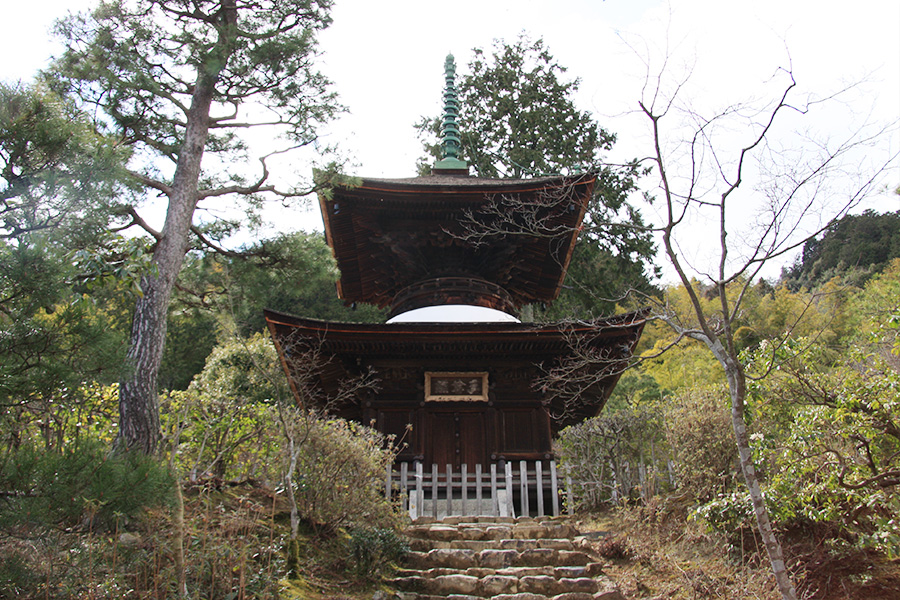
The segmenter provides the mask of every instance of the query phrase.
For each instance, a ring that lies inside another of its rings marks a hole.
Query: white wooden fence
[[[400,500],[413,519],[423,516],[440,517],[452,515],[533,516],[560,515],[562,492],[567,494],[566,506],[570,515],[573,507],[571,479],[567,478],[563,489],[555,461],[523,461],[492,463],[487,471],[479,463],[472,468],[464,464],[457,472],[450,464],[441,469],[435,463],[427,470],[421,462],[403,463],[389,467],[385,475],[384,488],[386,497]]]

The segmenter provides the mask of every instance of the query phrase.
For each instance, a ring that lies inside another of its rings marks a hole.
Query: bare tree
[[[895,156],[874,167],[853,162],[885,132],[885,128],[860,128],[841,141],[821,140],[804,135],[801,147],[787,147],[774,143],[784,126],[791,127],[793,118],[807,116],[826,101],[837,97],[800,99],[793,72],[780,68],[770,83],[778,89],[772,100],[755,105],[733,105],[706,117],[679,100],[685,81],[677,83],[674,94],[665,95],[661,77],[648,77],[639,106],[652,131],[653,153],[649,159],[658,177],[662,219],[661,230],[664,253],[689,297],[691,313],[688,317],[664,310],[658,315],[674,329],[679,339],[688,338],[703,342],[725,371],[730,398],[732,423],[742,473],[749,492],[755,517],[780,593],[785,600],[798,597],[787,570],[779,540],[774,532],[752,457],[745,414],[748,374],[735,341],[735,321],[740,315],[745,294],[767,264],[781,260],[872,193],[886,167]],[[700,236],[715,240],[715,265],[709,269],[691,263],[687,250],[698,235],[697,219],[709,218]],[[681,117],[690,125],[690,133],[675,144],[666,128]],[[726,130],[737,141],[729,151],[719,134]],[[758,198],[766,199],[761,209],[752,214],[747,208],[759,205]],[[703,299],[714,297],[714,310]],[[752,185],[753,194],[739,194]]]

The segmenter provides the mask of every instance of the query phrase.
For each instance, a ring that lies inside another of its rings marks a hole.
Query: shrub
[[[659,488],[669,486],[664,475],[669,454],[660,435],[659,411],[650,403],[631,406],[593,418],[562,430],[558,442],[558,451],[562,468],[573,481],[578,509],[597,510],[609,503],[622,502],[638,497],[645,498],[657,492]]]
[[[705,502],[729,490],[733,485],[738,463],[729,410],[724,390],[695,388],[683,391],[669,398],[665,413],[666,436],[675,456],[675,470],[677,478],[677,487],[699,501]]]
[[[355,527],[350,530],[350,569],[357,577],[368,580],[374,580],[386,571],[390,566],[403,558],[410,550],[408,542],[393,529],[372,527]]]
[[[218,345],[208,357],[203,371],[196,376],[187,390],[170,392],[161,401],[161,419],[163,428],[168,438],[179,443],[176,453],[176,465],[193,481],[210,477],[230,481],[248,479],[269,482],[277,480],[277,457],[283,438],[279,435],[276,404],[290,395],[274,346],[269,338],[258,334],[246,339],[231,339]]]
[[[111,526],[117,518],[135,516],[144,508],[168,504],[172,498],[174,483],[167,469],[152,458],[136,454],[110,456],[100,442],[85,440],[59,450],[38,449],[32,444],[9,450],[2,460],[0,471],[0,487],[5,495],[0,505],[0,527],[9,528],[25,524],[71,526]]]
[[[382,484],[387,467],[393,462],[395,453],[390,439],[373,429],[346,420],[297,416],[306,421],[299,426],[306,429],[297,454],[295,493],[300,516],[320,531],[334,531],[345,526],[395,527],[397,518],[392,505],[384,496]]]

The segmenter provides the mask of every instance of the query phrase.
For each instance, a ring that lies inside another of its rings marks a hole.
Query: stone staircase
[[[435,600],[442,598],[457,600],[478,600],[482,598],[501,600],[625,600],[624,596],[602,572],[602,566],[591,553],[587,542],[569,522],[562,518],[540,517],[447,517],[442,520],[420,519],[407,530],[411,548],[405,567],[398,572],[392,582],[402,600]]]

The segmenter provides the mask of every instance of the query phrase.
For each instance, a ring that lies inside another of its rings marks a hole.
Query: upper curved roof
[[[390,179],[367,178],[351,183],[334,183],[319,192],[327,243],[331,246],[341,274],[337,293],[346,303],[361,302],[389,307],[397,294],[408,286],[425,279],[446,276],[479,278],[498,284],[509,293],[516,307],[557,298],[597,176],[591,174],[523,179],[493,179],[441,174],[412,178]]]

